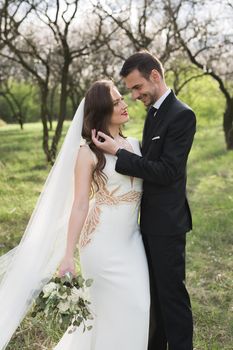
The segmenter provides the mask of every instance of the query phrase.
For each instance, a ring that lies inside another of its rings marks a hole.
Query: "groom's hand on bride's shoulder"
[[[115,155],[117,151],[120,147],[119,146],[114,139],[100,131],[97,132],[94,128],[92,131],[92,140],[95,145],[100,149],[105,152],[110,154]]]

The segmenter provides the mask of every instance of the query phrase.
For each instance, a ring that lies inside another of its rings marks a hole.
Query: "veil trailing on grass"
[[[18,246],[0,258],[0,350],[4,349],[21,321],[30,307],[34,299],[37,297],[44,285],[54,275],[65,252],[68,223],[73,201],[74,187],[74,172],[75,164],[80,144],[83,121],[84,105],[84,98],[78,108],[67,134],[60,152],[54,165],[50,172],[22,239]]]

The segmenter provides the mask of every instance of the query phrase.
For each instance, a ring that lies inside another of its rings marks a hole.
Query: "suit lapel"
[[[169,109],[174,99],[176,98],[173,92],[173,91],[168,95],[159,108],[154,119],[154,123],[153,124],[148,131],[147,126],[146,119],[143,132],[142,149],[142,155],[145,155],[151,143],[151,139],[159,125],[167,118],[167,115],[169,111]]]
[[[161,119],[161,118],[165,118],[164,117],[167,113],[168,112],[171,105],[174,100],[175,99],[177,98],[175,96],[172,90],[171,92],[166,98],[161,105],[158,110],[156,116],[157,117]]]

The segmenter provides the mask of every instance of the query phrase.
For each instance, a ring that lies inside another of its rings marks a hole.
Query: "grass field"
[[[188,235],[187,244],[187,284],[191,295],[195,324],[195,350],[233,350],[233,302],[232,298],[233,282],[232,266],[233,262],[233,152],[226,152],[221,124],[217,120],[209,125],[200,123],[188,164],[188,193],[193,215],[194,228],[192,233]],[[2,254],[12,248],[18,243],[27,223],[50,167],[46,165],[41,148],[41,124],[25,124],[25,131],[20,131],[17,125],[4,126],[0,128],[0,226],[0,253]],[[35,319],[27,317],[6,349],[13,350],[34,350],[51,349],[60,336],[59,331],[52,329],[50,323],[44,324],[39,318]],[[130,121],[126,127],[125,133],[140,138],[142,125],[142,119]],[[68,123],[64,127],[64,134],[67,129]]]

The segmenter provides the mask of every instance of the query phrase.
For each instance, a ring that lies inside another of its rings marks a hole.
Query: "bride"
[[[138,178],[134,178],[119,174],[115,170],[116,157],[99,151],[92,142],[91,133],[93,129],[102,131],[115,139],[119,146],[140,155],[139,143],[134,139],[122,137],[121,126],[128,121],[127,105],[118,91],[111,81],[103,80],[94,83],[87,92],[77,111],[57,160],[50,174],[19,246],[0,258],[0,332],[0,350],[5,348],[17,327],[43,286],[52,276],[58,267],[60,276],[68,272],[75,274],[74,256],[77,243],[83,277],[95,280],[90,288],[90,300],[94,318],[92,330],[84,333],[79,328],[71,334],[66,332],[54,349],[58,350],[146,350],[148,341],[150,300],[148,268],[144,248],[137,221],[143,182]]]

